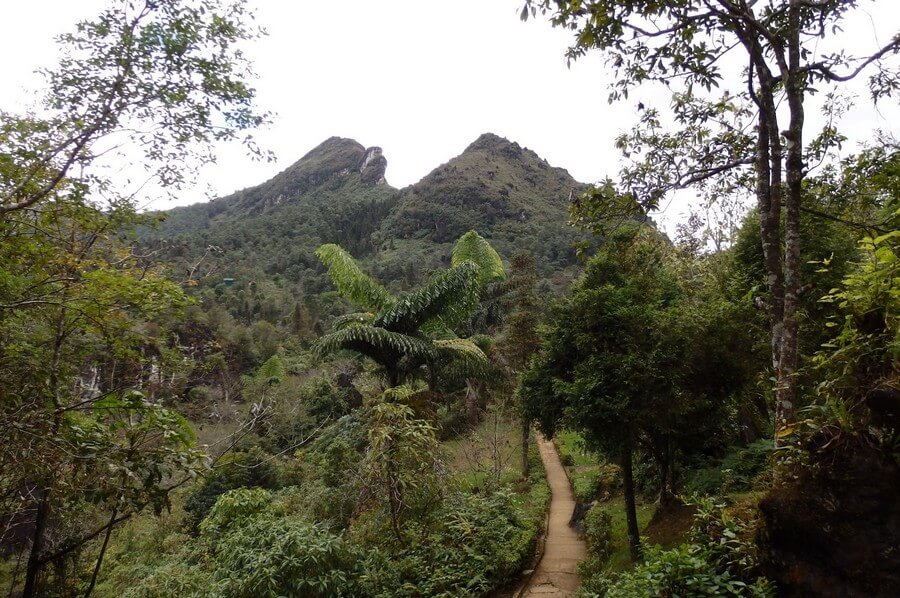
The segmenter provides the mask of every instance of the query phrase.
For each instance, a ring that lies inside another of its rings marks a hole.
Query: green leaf
[[[452,250],[451,264],[454,268],[466,261],[474,263],[478,270],[478,280],[480,289],[489,283],[504,279],[505,273],[501,258],[490,244],[474,230],[470,230],[459,239]]]
[[[379,311],[387,309],[394,304],[395,299],[383,286],[362,271],[351,256],[339,246],[335,244],[326,244],[321,246],[316,250],[316,254],[328,270],[328,273],[341,295],[366,310]]]

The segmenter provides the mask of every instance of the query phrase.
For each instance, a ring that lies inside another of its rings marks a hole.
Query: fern
[[[330,333],[322,337],[316,347],[320,355],[343,349],[352,350],[367,356],[380,363],[387,361],[397,361],[402,355],[422,360],[433,359],[436,355],[436,350],[431,342],[420,338],[390,331],[381,327],[366,325],[352,325]]]
[[[350,326],[371,324],[375,318],[375,314],[368,312],[356,312],[358,313],[347,314],[336,318],[332,325],[333,330],[339,330]]]
[[[316,254],[328,270],[329,275],[341,295],[362,308],[373,311],[380,311],[390,308],[395,302],[394,297],[380,284],[362,271],[356,263],[352,256],[336,244],[326,244],[321,246],[316,250]]]
[[[470,230],[459,239],[452,250],[451,265],[456,267],[466,262],[472,262],[477,267],[479,288],[483,288],[489,283],[504,279],[505,273],[501,258],[490,244],[474,230]]]
[[[398,332],[409,333],[416,331],[428,323],[435,324],[434,320],[438,320],[445,326],[450,327],[466,318],[477,307],[477,282],[478,270],[474,263],[467,261],[439,274],[420,289],[400,299],[389,310],[374,321],[374,325]]]
[[[482,377],[487,371],[489,367],[489,360],[482,350],[470,339],[454,338],[455,339],[437,340],[433,341],[435,347],[446,371],[453,377],[457,378],[474,377]]]
[[[285,368],[282,360],[279,355],[275,354],[261,365],[254,377],[254,381],[258,384],[279,384],[285,377]]]

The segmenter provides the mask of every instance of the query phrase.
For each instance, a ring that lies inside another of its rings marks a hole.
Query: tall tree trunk
[[[785,206],[785,253],[784,257],[785,293],[783,324],[783,334],[776,400],[776,445],[785,437],[782,433],[788,431],[794,422],[796,405],[796,373],[799,361],[799,328],[797,315],[800,305],[799,289],[802,285],[801,280],[800,213],[803,176],[803,154],[804,96],[802,76],[800,69],[800,6],[797,0],[791,0],[788,15],[788,69],[785,79],[785,88],[790,116],[789,127],[785,134],[787,148],[786,165],[787,192]]]
[[[84,598],[89,598],[93,591],[98,577],[115,522],[117,514],[117,510],[113,509],[108,525],[92,575],[89,586],[85,593]]]
[[[642,558],[642,551],[640,541],[640,534],[637,520],[634,487],[632,461],[632,445],[631,432],[629,431],[625,436],[621,461],[623,479],[626,516],[631,562],[639,562]]]
[[[35,525],[35,529],[32,538],[32,543],[26,567],[25,585],[22,594],[23,598],[33,598],[38,595],[38,579],[41,567],[41,556],[50,510],[50,488],[43,488],[38,504]]]
[[[473,426],[477,425],[479,418],[479,383],[476,379],[468,378],[466,380],[466,413],[469,424]]]
[[[674,470],[671,457],[671,450],[670,443],[668,438],[664,438],[660,443],[661,446],[654,447],[651,451],[656,462],[659,482],[659,491],[658,502],[661,507],[665,507],[671,504],[675,501],[674,487]]]
[[[22,593],[23,598],[32,598],[37,595],[39,575],[43,563],[41,557],[44,545],[45,536],[51,508],[51,492],[52,484],[47,480],[43,480],[47,485],[41,490],[41,497],[38,503],[32,543],[26,568],[25,586]],[[65,324],[66,309],[62,309],[58,312],[56,320],[54,348],[51,362],[48,383],[48,390],[55,408],[50,435],[51,439],[57,437],[61,426],[61,414],[60,371],[63,343],[66,337]]]
[[[776,103],[775,78],[766,61],[766,53],[760,44],[758,31],[739,28],[735,31],[749,54],[758,89],[754,89],[752,76],[748,82],[751,97],[759,110],[758,118],[756,171],[757,179],[756,192],[759,211],[761,239],[770,297],[768,307],[771,336],[772,364],[776,379],[776,415],[775,420],[776,444],[780,432],[793,417],[793,412],[783,413],[785,392],[790,393],[792,387],[784,388],[785,375],[783,369],[785,351],[789,368],[796,364],[796,347],[791,351],[791,341],[796,339],[796,329],[790,326],[796,323],[795,313],[785,314],[786,295],[790,295],[786,288],[786,271],[795,260],[794,256],[782,260],[781,218],[784,195],[782,184],[782,163],[783,155]],[[796,143],[788,137],[788,151],[800,152],[802,167],[802,144]],[[799,249],[799,238],[787,244],[786,253]],[[785,224],[787,230],[794,226],[789,216]],[[787,352],[785,345],[785,325],[789,338]],[[789,180],[789,194],[793,191]],[[795,124],[792,111],[791,125]],[[795,259],[799,265],[799,252]],[[796,206],[799,214],[799,202]]]

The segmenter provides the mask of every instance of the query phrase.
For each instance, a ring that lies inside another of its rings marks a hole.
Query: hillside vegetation
[[[851,152],[838,126],[847,109],[840,85],[869,69],[872,99],[885,99],[900,90],[900,35],[866,55],[833,54],[855,2],[692,0],[524,0],[522,19],[544,17],[575,35],[567,58],[600,52],[614,77],[609,99],[624,100],[647,83],[665,83],[665,106],[636,104],[634,125],[615,141],[624,163],[616,177],[585,186],[516,143],[487,133],[410,188],[389,187],[382,150],[333,136],[269,181],[219,199],[158,214],[140,214],[135,197],[99,168],[108,146],[134,153],[162,186],[178,189],[222,142],[240,142],[259,155],[249,131],[264,123],[243,46],[262,34],[242,0],[112,0],[109,9],[60,38],[61,63],[45,73],[48,91],[39,112],[0,114],[0,589],[16,597],[430,597],[507,595],[533,570],[550,496],[532,432],[554,439],[578,500],[570,524],[584,535],[580,598],[900,596],[900,141],[880,130]],[[703,204],[667,236],[652,223],[674,192],[694,191]],[[826,127],[812,132],[808,96],[825,90]],[[543,116],[561,124],[590,115],[574,102]],[[541,573],[564,557],[548,542]],[[569,557],[565,585],[576,581]],[[554,580],[538,573],[540,592]]]

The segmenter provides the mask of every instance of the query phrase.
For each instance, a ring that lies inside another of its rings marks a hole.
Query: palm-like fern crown
[[[322,354],[343,349],[352,350],[367,356],[379,363],[395,378],[399,369],[413,370],[422,364],[440,362],[453,365],[453,369],[475,375],[485,371],[487,357],[471,340],[455,338],[452,328],[469,317],[477,307],[480,293],[505,277],[502,261],[490,244],[473,230],[460,238],[453,250],[451,268],[438,274],[419,289],[397,299],[381,285],[362,271],[350,255],[337,245],[330,244],[322,246],[315,252],[325,265],[338,291],[346,298],[367,311],[343,316],[335,320],[333,331],[320,340],[318,349]]]
[[[403,297],[374,321],[374,325],[406,334],[413,334],[423,327],[432,330],[439,328],[451,328],[474,310],[478,301],[478,267],[470,262],[464,262],[435,276],[421,288]]]

